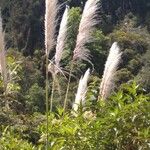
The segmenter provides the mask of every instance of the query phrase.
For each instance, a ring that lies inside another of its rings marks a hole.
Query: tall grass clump
[[[45,86],[46,94],[46,114],[47,126],[46,128],[47,132],[46,145],[46,149],[48,149],[48,119],[49,105],[49,101],[48,103],[49,98],[49,94],[48,90],[49,92],[48,86],[49,88],[48,76],[48,72],[49,54],[55,44],[55,36],[56,22],[56,18],[58,7],[58,1],[56,0],[46,0],[45,3],[45,9],[46,7],[45,14],[45,45],[46,61],[46,88]]]
[[[51,100],[51,105],[49,106],[51,106],[50,110],[52,111],[53,104],[53,100],[55,87],[55,81],[57,77],[57,73],[60,72],[63,74],[63,72],[61,68],[60,62],[62,57],[64,48],[65,48],[65,44],[67,37],[67,33],[68,15],[69,8],[67,5],[66,8],[62,17],[62,19],[60,25],[59,33],[57,38],[56,51],[54,58],[54,63],[50,63],[49,66],[49,70],[52,74],[53,80],[52,87],[51,98],[50,102]]]
[[[90,53],[88,49],[86,48],[86,44],[92,41],[92,32],[94,28],[94,27],[98,22],[96,16],[97,18],[98,5],[98,1],[100,0],[88,0],[85,5],[81,19],[79,26],[78,33],[77,37],[76,44],[75,48],[73,52],[73,58],[71,63],[69,76],[67,88],[65,98],[64,105],[64,109],[65,111],[68,96],[68,92],[69,92],[71,76],[73,68],[74,61],[79,60],[84,60],[90,62]]]
[[[113,84],[114,76],[116,72],[119,62],[120,63],[122,52],[121,52],[119,47],[117,43],[118,42],[115,42],[113,43],[108,56],[105,66],[103,75],[102,80],[100,86],[100,93],[99,97],[103,99],[104,100],[110,95],[111,91],[113,88]]]

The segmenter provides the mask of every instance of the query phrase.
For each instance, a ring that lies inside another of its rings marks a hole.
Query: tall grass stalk
[[[84,60],[90,62],[90,54],[89,50],[85,47],[86,44],[92,41],[92,32],[94,28],[94,27],[98,22],[96,17],[97,15],[98,5],[98,1],[100,0],[88,0],[85,5],[81,19],[79,26],[79,28],[76,42],[76,46],[73,52],[73,59],[71,63],[69,76],[67,88],[65,97],[64,106],[64,112],[65,110],[67,101],[68,97],[68,96],[70,85],[71,76],[74,64],[75,61],[79,59],[80,60]]]
[[[8,82],[7,73],[7,63],[6,58],[5,43],[5,34],[3,30],[2,24],[1,9],[0,10],[0,72],[2,76],[3,82],[4,91],[5,101],[5,105],[7,110],[9,110],[9,106],[8,101],[6,97],[7,93],[7,86]]]
[[[53,77],[52,88],[51,92],[50,105],[50,112],[52,112],[53,106],[53,100],[54,96],[55,86],[56,74],[54,74]]]
[[[63,15],[60,25],[59,33],[57,39],[56,52],[54,58],[54,66],[53,66],[51,71],[53,79],[52,86],[51,97],[50,102],[51,104],[50,109],[52,112],[53,102],[55,87],[55,81],[57,77],[57,73],[60,71],[63,72],[61,71],[60,62],[63,54],[64,46],[65,48],[65,44],[67,37],[67,31],[68,15],[69,8],[67,5]]]
[[[57,6],[58,0],[46,0],[45,3],[45,9],[46,7],[45,14],[45,45],[46,61],[46,86],[45,84],[46,96],[45,94],[46,98],[46,135],[47,133],[46,140],[46,149],[48,150],[48,128],[49,124],[48,120],[49,104],[49,91],[48,93],[49,89],[48,72],[48,70],[49,54],[51,50],[55,44],[55,35],[56,23],[56,19],[57,11],[58,7]]]
[[[106,62],[104,71],[102,80],[100,86],[100,91],[99,98],[102,98],[102,100],[105,100],[110,94],[113,88],[113,84],[114,76],[116,72],[118,65],[121,59],[122,52],[121,52],[119,47],[117,43],[118,42],[115,42],[113,43],[111,48]]]
[[[63,109],[64,113],[67,105],[67,103],[68,95],[70,87],[71,77],[74,65],[73,63],[74,63],[72,59],[69,73],[69,76],[67,86],[65,97]]]
[[[6,55],[5,46],[5,42],[4,37],[5,39],[5,32],[4,34],[2,24],[1,11],[0,14],[0,69],[3,79],[3,83],[5,91],[6,93],[7,85],[7,70]]]
[[[47,135],[46,140],[46,150],[48,150],[48,128],[49,124],[48,119],[49,105],[49,94],[48,90],[49,92],[48,84],[49,86],[48,77],[48,66],[47,68],[48,64],[48,55],[46,55],[46,88],[45,86],[46,94],[46,131]]]

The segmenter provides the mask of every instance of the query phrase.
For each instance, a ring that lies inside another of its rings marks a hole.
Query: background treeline
[[[8,39],[7,38],[9,47],[13,47],[18,48],[21,52],[21,50],[28,54],[28,55],[32,55],[35,49],[44,47],[43,46],[43,29],[45,4],[44,0],[32,0],[30,1],[16,0],[9,1],[5,0],[1,0],[2,13],[4,18],[4,25],[6,30],[9,34]],[[100,17],[101,19],[100,28],[107,34],[111,32],[112,32],[113,27],[129,13],[133,13],[137,18],[138,19],[137,26],[142,24],[143,25],[147,26],[148,30],[150,28],[149,25],[149,11],[148,13],[150,2],[146,1],[129,0],[125,1],[126,0],[117,0],[111,1],[102,0],[101,3]],[[83,8],[86,0],[68,0],[67,4],[71,7],[78,7]],[[61,17],[61,16],[64,10],[64,8],[60,9],[60,15],[57,17]],[[62,0],[60,0],[60,4],[61,3],[65,2]]]
[[[93,112],[83,116],[82,107],[80,114],[77,118],[72,118],[71,114],[62,115],[62,110],[57,108],[63,105],[63,101],[66,89],[66,78],[61,75],[58,76],[59,80],[56,84],[53,109],[55,113],[49,116],[50,124],[49,134],[51,134],[50,141],[54,141],[52,148],[57,150],[63,145],[65,149],[93,149],[141,149],[148,149],[149,137],[149,105],[146,100],[149,98],[150,90],[150,2],[147,0],[101,0],[99,7],[99,14],[97,19],[99,23],[96,27],[93,33],[94,41],[86,45],[91,51],[91,61],[93,65],[87,62],[82,61],[77,63],[72,76],[67,108],[71,108],[74,101],[78,81],[87,68],[91,67],[92,73],[90,78],[87,96],[89,103],[87,106],[87,111],[92,108]],[[32,149],[38,145],[42,148],[45,138],[46,131],[44,114],[45,110],[45,61],[44,38],[44,24],[45,4],[45,0],[0,0],[0,4],[3,21],[3,27],[5,31],[5,38],[6,42],[8,66],[11,71],[15,69],[15,82],[9,85],[9,92],[7,97],[2,94],[4,90],[2,86],[2,82],[0,77],[0,131],[2,131],[0,144],[10,150],[12,145],[16,149],[22,147],[22,149]],[[99,86],[102,76],[105,62],[107,58],[111,44],[117,40],[123,53],[121,62],[116,73],[114,92],[119,91],[118,94],[112,96],[108,105],[95,101],[98,96]],[[75,46],[79,23],[86,0],[59,0],[59,4],[67,3],[70,7],[69,16],[67,41],[65,47],[65,51],[61,63],[64,70],[68,71],[71,55]],[[62,5],[58,13],[58,21],[56,35],[58,34],[59,24],[66,5]],[[134,83],[129,87],[123,83],[132,83],[132,79],[141,86],[139,87]],[[49,72],[50,88],[50,93],[51,89],[52,77]],[[5,98],[9,103],[9,109],[5,107]],[[49,57],[51,60],[55,52],[54,48]],[[15,145],[16,141],[21,144],[19,146]],[[7,139],[9,139],[9,143],[6,143]],[[95,113],[97,118],[95,122]],[[101,141],[98,145],[97,141]],[[126,138],[128,136],[129,140]]]

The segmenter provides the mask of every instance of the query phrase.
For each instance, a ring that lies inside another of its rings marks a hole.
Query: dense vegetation
[[[56,75],[58,79],[55,84],[53,103],[53,112],[49,112],[48,119],[49,124],[48,133],[49,149],[57,150],[61,149],[66,150],[85,150],[83,149],[96,150],[146,150],[150,149],[150,79],[150,3],[146,0],[101,0],[99,7],[99,13],[97,17],[99,21],[92,34],[94,38],[93,42],[86,45],[90,51],[92,64],[85,61],[80,61],[76,63],[72,72],[70,87],[67,104],[67,109],[64,113],[63,106],[67,85],[68,73],[65,77],[61,74]],[[46,126],[45,105],[45,88],[46,76],[45,72],[46,68],[45,61],[46,57],[44,47],[44,24],[45,2],[40,0],[0,0],[0,4],[5,32],[5,37],[7,52],[7,67],[9,71],[10,77],[7,87],[7,95],[3,84],[2,76],[0,73],[0,150],[20,150],[45,149],[45,144],[47,132]],[[71,56],[75,47],[78,30],[79,25],[86,0],[58,0],[61,5],[58,14],[58,19],[56,35],[58,34],[60,23],[65,8],[64,1],[70,6],[69,15],[67,41],[65,45],[65,50],[61,64],[64,70],[68,72],[70,64]],[[111,45],[114,41],[118,42],[122,52],[123,52],[121,61],[116,72],[115,81],[115,87],[110,97],[105,101],[98,100],[100,82],[102,78],[104,67]],[[91,68],[92,72],[89,80],[85,106],[80,105],[78,113],[73,112],[72,107],[80,78],[87,69]],[[52,83],[52,74],[49,72],[49,96],[51,95]],[[55,52],[55,47],[49,55],[49,59],[52,59]]]

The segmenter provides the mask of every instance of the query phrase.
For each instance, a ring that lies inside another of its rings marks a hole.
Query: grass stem
[[[48,98],[49,100],[48,96],[49,98],[48,86],[49,82],[48,81],[48,56],[46,53],[46,87],[45,88],[46,92],[46,96],[45,94],[46,98],[46,150],[48,150],[48,128],[49,124],[48,117],[49,108],[48,105],[49,107]]]
[[[70,87],[71,77],[71,76],[73,69],[73,62],[72,60],[70,68],[69,77],[68,81],[67,86],[65,97],[63,111],[64,109],[64,113],[67,105],[67,103],[68,95]]]
[[[50,106],[50,112],[52,112],[53,106],[53,101],[55,88],[55,78],[56,74],[54,72],[53,76],[52,89],[51,93]]]

